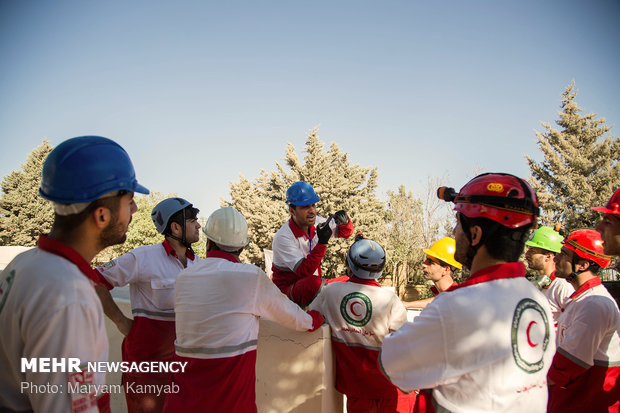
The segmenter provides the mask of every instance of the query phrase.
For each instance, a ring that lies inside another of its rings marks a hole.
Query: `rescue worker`
[[[601,236],[597,231],[590,229],[582,229],[570,233],[564,242],[560,253],[556,255],[556,276],[566,279],[573,285],[575,289],[558,320],[557,339],[557,351],[548,374],[549,388],[549,412],[619,412],[620,401],[620,313],[616,303],[597,275],[598,271],[610,264],[611,256],[604,255]]]
[[[122,360],[129,362],[158,361],[171,361],[174,354],[175,327],[174,318],[174,287],[177,275],[185,268],[190,267],[198,260],[190,246],[199,240],[201,226],[197,217],[199,210],[183,198],[173,197],[159,202],[152,210],[151,217],[158,232],[164,235],[164,243],[139,247],[97,268],[98,272],[102,275],[105,288],[98,287],[97,292],[101,300],[105,314],[114,322],[125,337],[122,343]],[[166,393],[158,391],[158,386],[171,384],[172,374],[167,372],[123,372],[122,378],[129,413],[161,412],[165,401]],[[126,285],[130,285],[130,298],[133,320],[125,316],[115,303],[109,290]]]
[[[436,296],[452,287],[457,285],[452,276],[455,269],[462,269],[462,265],[454,259],[455,245],[455,239],[448,237],[444,237],[437,241],[428,249],[422,250],[426,254],[426,258],[422,265],[422,271],[425,278],[433,283],[430,291]],[[423,308],[431,302],[434,298],[427,299],[404,303],[406,308]]]
[[[472,272],[468,279],[449,289],[447,294],[439,294],[417,317],[413,323],[407,323],[384,339],[380,361],[386,376],[403,391],[423,389],[418,396],[414,412],[450,411],[503,412],[544,412],[547,404],[546,376],[554,353],[554,331],[551,311],[547,300],[525,277],[525,263],[518,262],[531,228],[535,225],[539,210],[536,194],[528,183],[512,174],[488,173],[477,176],[466,184],[458,194],[451,188],[439,188],[438,193],[441,199],[455,203],[457,223],[454,232],[456,244],[455,259]]]
[[[415,399],[415,393],[406,395],[399,391],[380,371],[377,362],[380,348],[385,336],[401,327],[407,320],[406,309],[394,292],[388,289],[383,289],[376,280],[381,276],[386,260],[385,250],[376,242],[358,235],[346,255],[348,281],[330,284],[323,288],[309,307],[324,314],[332,332],[332,343],[336,364],[335,388],[347,396],[347,409],[348,413],[385,412],[411,412]]]
[[[133,198],[134,191],[147,194],[148,190],[137,182],[132,162],[123,148],[111,139],[95,136],[83,136],[64,141],[51,151],[43,164],[39,194],[53,204],[54,221],[49,235],[40,235],[36,247],[16,256],[0,275],[0,349],[0,412],[110,412],[109,393],[96,393],[96,387],[105,383],[105,373],[76,371],[67,365],[48,368],[47,372],[28,369],[25,373],[20,364],[22,357],[38,365],[41,358],[53,358],[64,363],[70,358],[78,358],[80,363],[95,362],[106,362],[108,357],[108,343],[101,306],[93,287],[99,280],[98,274],[91,268],[90,263],[97,253],[108,246],[124,243],[131,216],[138,210]],[[80,385],[81,392],[71,392],[68,387]]]
[[[620,256],[620,189],[619,187],[611,197],[605,207],[593,207],[592,209],[604,214],[602,219],[596,229],[601,234],[603,242],[604,253],[608,255]]]
[[[320,199],[310,184],[298,180],[287,189],[286,198],[291,218],[275,234],[272,244],[273,255],[272,280],[284,294],[297,304],[303,307],[307,306],[314,298],[323,284],[322,274],[320,266],[326,251],[328,243],[332,236],[336,236],[340,238],[349,238],[353,232],[353,224],[344,210],[340,210],[327,219],[317,216],[316,204]],[[343,277],[327,282],[344,281]]]
[[[185,371],[174,375],[173,379],[180,392],[167,395],[164,412],[256,412],[255,391],[255,370],[259,317],[263,317],[298,331],[313,331],[322,325],[324,317],[316,311],[305,312],[281,293],[261,269],[253,265],[239,263],[239,255],[249,242],[247,222],[237,210],[231,207],[225,207],[214,211],[208,219],[203,231],[207,238],[207,258],[181,272],[177,279],[175,290],[176,336],[175,346],[176,360],[187,363]]]
[[[563,309],[568,301],[570,296],[575,290],[565,279],[555,277],[555,257],[561,250],[563,238],[559,233],[552,228],[547,226],[540,226],[533,234],[532,238],[524,244],[528,247],[525,254],[525,258],[529,268],[538,272],[539,275],[536,280],[536,284],[541,290],[548,300],[552,310],[554,322],[556,322]]]

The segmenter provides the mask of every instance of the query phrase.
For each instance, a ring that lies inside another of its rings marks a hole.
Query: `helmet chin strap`
[[[470,224],[467,219],[464,223],[463,218],[464,216],[461,214],[459,218],[462,227],[470,243],[466,255],[467,263],[461,263],[468,268],[471,268],[472,263],[475,256],[478,250],[484,243],[485,238],[492,235],[496,232],[497,228],[496,226],[492,226],[486,230],[486,233],[483,231],[482,235],[477,245],[472,245],[472,234],[470,228]]]
[[[577,257],[576,254],[572,256],[571,265],[572,272],[568,275],[567,280],[567,281],[572,282],[577,280],[577,276],[588,270],[578,271],[576,269],[576,264],[575,262]]]
[[[193,253],[195,253],[194,252],[191,246],[191,243],[188,242],[186,238],[186,216],[185,207],[182,211],[182,237],[180,238],[170,234],[168,236],[178,241]]]

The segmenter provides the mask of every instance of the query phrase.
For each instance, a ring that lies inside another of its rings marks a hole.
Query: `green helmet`
[[[545,226],[541,226],[534,232],[532,238],[524,244],[530,247],[536,247],[556,253],[560,252],[564,238],[556,231],[553,228]]]

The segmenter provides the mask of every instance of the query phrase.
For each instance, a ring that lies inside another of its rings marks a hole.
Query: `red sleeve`
[[[110,401],[110,394],[108,393],[103,393],[97,400],[97,405],[99,413],[109,413],[111,412]]]
[[[327,246],[324,244],[317,244],[311,251],[309,255],[304,258],[299,266],[296,268],[295,273],[302,278],[312,276],[316,270],[320,267],[321,261],[326,251]]]
[[[564,386],[575,378],[585,373],[588,369],[581,366],[572,361],[568,358],[560,353],[556,352],[550,369],[547,376],[550,381],[559,386]]]
[[[114,287],[112,284],[107,281],[107,280],[101,273],[98,269],[94,269],[97,274],[99,278],[98,282],[99,286],[106,288],[111,291]]]
[[[349,218],[349,222],[347,224],[341,225],[338,226],[337,237],[340,238],[348,238],[353,234],[354,228],[352,221]]]

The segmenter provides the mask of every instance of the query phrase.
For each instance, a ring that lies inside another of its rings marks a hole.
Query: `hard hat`
[[[238,249],[245,247],[249,243],[247,222],[241,213],[232,207],[222,207],[211,214],[208,219],[206,225],[202,228],[206,237],[220,246]]]
[[[531,239],[525,242],[525,246],[526,245],[530,247],[535,247],[539,248],[556,253],[560,252],[564,238],[556,231],[552,228],[547,226],[542,226],[535,230]]]
[[[428,249],[423,249],[424,253],[429,256],[437,259],[449,265],[461,269],[463,265],[454,259],[455,247],[455,239],[448,237],[444,237],[432,244],[432,246]]]
[[[590,260],[596,263],[602,268],[608,267],[611,261],[611,256],[605,255],[603,252],[603,242],[600,233],[595,230],[589,229],[582,229],[571,232],[562,244],[567,248],[571,250],[580,257],[584,259]]]
[[[311,185],[303,181],[299,181],[294,183],[287,189],[286,194],[286,202],[293,205],[300,206],[304,206],[316,203],[320,201],[320,199],[316,193]]]
[[[380,277],[386,262],[386,255],[384,249],[376,242],[368,239],[360,238],[352,244],[347,254],[347,262],[350,269],[356,277],[364,279],[376,279]]]
[[[453,188],[440,187],[437,192],[439,198],[449,202],[455,202],[455,210],[470,218],[482,217],[495,221],[508,228],[519,228],[534,222],[539,213],[538,203],[536,193],[527,182],[513,175],[501,173],[486,173],[472,179],[456,194]]]
[[[620,215],[620,188],[615,191],[615,193],[611,197],[605,207],[592,207],[593,210],[609,214]]]
[[[147,194],[149,190],[137,182],[133,165],[126,151],[114,141],[103,137],[95,136],[83,136],[66,140],[51,151],[44,162],[41,175],[40,195],[46,199],[63,204],[87,203],[93,201],[110,192],[122,190]]]
[[[177,212],[193,205],[186,200],[181,198],[176,197],[166,199],[158,203],[153,209],[151,213],[151,217],[156,228],[159,233],[163,234],[167,227],[169,219]]]

